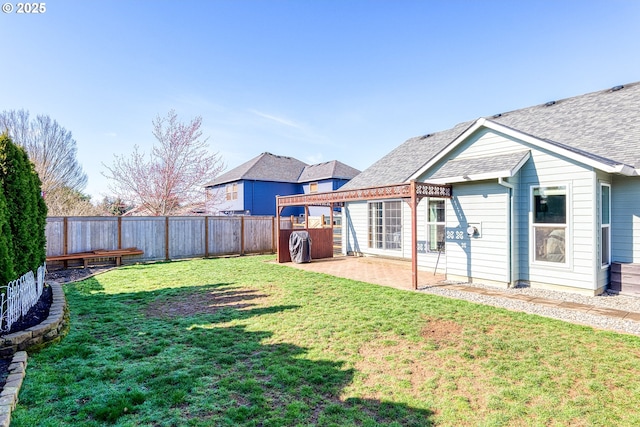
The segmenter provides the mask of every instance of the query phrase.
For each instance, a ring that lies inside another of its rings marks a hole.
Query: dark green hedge
[[[31,270],[34,271],[45,261],[46,253],[45,247],[46,243],[45,231],[47,210],[41,194],[41,182],[25,150],[12,142],[8,135],[2,134],[0,138],[0,186],[1,190],[0,201],[0,227],[2,231],[0,239],[0,284],[5,284],[9,281],[13,280]]]

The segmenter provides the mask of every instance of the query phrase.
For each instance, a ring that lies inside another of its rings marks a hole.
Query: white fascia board
[[[630,176],[638,175],[638,171],[631,167],[623,164],[612,166],[571,151],[540,139],[505,126],[483,118],[480,118],[472,125],[426,164],[409,178],[407,182],[417,179],[463,142],[469,136],[481,127],[491,129],[528,143],[535,146],[549,151],[595,168],[608,173],[615,173]]]
[[[508,178],[513,176],[512,171],[508,170],[501,171],[495,171],[484,173],[478,174],[474,174],[452,177],[441,178],[435,179],[430,179],[426,182],[434,184],[448,184],[464,182],[470,182],[493,179],[502,178]]]

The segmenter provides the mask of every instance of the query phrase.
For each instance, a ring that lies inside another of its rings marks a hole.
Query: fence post
[[[276,241],[277,236],[276,221],[279,219],[276,217],[272,217],[272,228],[271,232],[272,242],[272,253],[275,253],[277,248]]]
[[[68,253],[68,217],[64,216],[66,217],[63,217],[63,255],[67,255]],[[63,264],[63,266],[66,270],[68,267],[68,261],[64,259]]]
[[[205,253],[205,258],[209,258],[209,235],[208,231],[209,223],[209,217],[205,215],[204,220],[205,220],[204,229],[205,237],[204,235]]]
[[[122,217],[120,216],[118,216],[117,221],[117,249],[122,249]]]
[[[169,241],[169,218],[167,215],[165,218],[165,260],[168,261],[170,260]]]
[[[240,233],[241,239],[241,243],[240,254],[242,257],[245,253],[245,247],[244,243],[245,235],[245,225],[244,216],[240,216],[241,222]]]

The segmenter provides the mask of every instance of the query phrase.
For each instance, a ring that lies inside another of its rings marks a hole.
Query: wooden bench
[[[87,268],[90,260],[103,259],[109,259],[114,258],[117,266],[121,266],[121,260],[122,256],[135,255],[141,255],[145,252],[141,250],[134,247],[130,248],[111,250],[105,250],[101,249],[87,252],[75,253],[61,255],[47,256],[46,259],[47,262],[54,261],[63,261],[66,269],[67,265],[67,262],[73,260],[82,260],[83,262],[84,268]]]

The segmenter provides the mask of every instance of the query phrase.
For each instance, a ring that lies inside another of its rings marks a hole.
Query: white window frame
[[[599,216],[600,230],[599,243],[600,241],[599,250],[599,256],[601,268],[608,268],[611,264],[611,187],[611,183],[600,182],[599,191]],[[608,211],[608,223],[604,224],[604,211],[603,188],[608,188],[608,202],[606,207]],[[604,238],[605,240],[604,232],[606,228],[607,232],[606,252],[607,261],[605,264],[603,261],[603,257],[605,254]]]
[[[426,235],[427,233],[426,244],[427,252],[432,253],[445,253],[445,247],[446,219],[446,199],[438,198],[428,198],[427,201],[426,226]],[[444,214],[445,216],[444,221],[430,221],[430,205],[432,201],[437,202],[443,202]],[[441,242],[436,242],[436,247],[432,249],[431,232],[431,226],[435,226],[437,231],[438,226],[443,226],[443,238]],[[442,246],[438,248],[438,244],[441,244]]]
[[[238,199],[238,186],[237,182],[232,184],[228,184],[226,187],[226,199],[227,201],[236,200]]]
[[[571,245],[572,237],[572,216],[571,212],[572,198],[572,191],[570,182],[555,182],[551,183],[543,183],[530,186],[530,208],[529,212],[530,218],[529,222],[530,254],[530,264],[554,268],[567,269],[571,269],[572,249]],[[565,187],[565,223],[535,223],[535,201],[534,194],[536,189],[552,188],[555,187]],[[549,261],[537,259],[536,230],[542,228],[560,228],[564,229],[564,262]]]
[[[402,229],[403,221],[403,205],[401,200],[386,200],[382,201],[372,201],[367,203],[367,226],[368,230],[367,243],[368,248],[379,251],[384,251],[401,252],[403,247],[403,233]],[[387,211],[386,207],[390,203],[398,203],[397,209],[400,214],[399,218],[395,218],[398,224],[391,224],[387,223],[392,219],[387,217]],[[387,228],[400,225],[399,231],[391,232]],[[389,237],[392,233],[397,240],[390,240]]]

